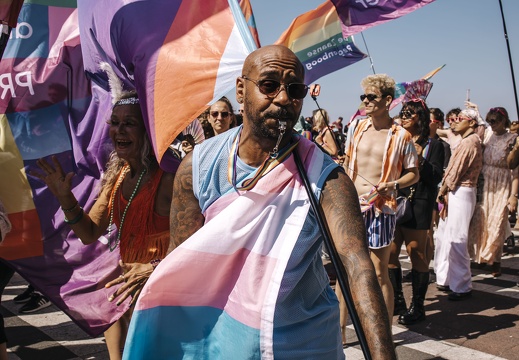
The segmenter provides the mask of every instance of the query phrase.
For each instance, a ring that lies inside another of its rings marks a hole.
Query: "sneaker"
[[[31,299],[19,309],[19,313],[32,313],[47,307],[51,305],[51,302],[44,296],[40,294],[36,293],[32,294]]]
[[[15,303],[20,304],[28,302],[31,298],[34,292],[34,289],[31,287],[27,287],[27,289],[22,293],[16,296],[13,300]]]

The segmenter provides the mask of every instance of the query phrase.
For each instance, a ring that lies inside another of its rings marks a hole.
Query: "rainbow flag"
[[[60,0],[36,0],[25,2],[19,15],[17,27],[13,30],[0,65],[0,72],[3,78],[0,99],[0,196],[14,228],[0,245],[0,257],[73,319],[82,328],[91,335],[99,335],[127,309],[125,304],[120,309],[106,300],[114,290],[104,290],[104,284],[118,275],[118,250],[112,253],[107,250],[106,238],[102,237],[94,244],[85,247],[64,223],[64,216],[57,201],[43,182],[29,174],[40,169],[35,165],[38,158],[56,155],[67,173],[74,170],[73,191],[80,204],[87,210],[93,205],[97,192],[99,179],[111,148],[105,123],[96,121],[95,114],[110,110],[99,106],[91,98],[105,96],[85,77],[80,43],[76,2]]]
[[[276,44],[281,44],[287,46],[294,52],[305,67],[305,83],[310,84],[319,78],[363,59],[368,56],[358,49],[354,43],[353,37],[343,37],[340,21],[336,10],[331,2],[327,1],[317,8],[297,17],[276,42]]]
[[[234,0],[159,0],[135,1],[112,0],[108,2],[100,0],[87,0],[78,3],[85,69],[90,77],[100,86],[107,89],[107,77],[99,68],[99,61],[106,61],[113,67],[129,88],[135,88],[139,94],[145,123],[157,158],[165,169],[174,170],[178,164],[173,157],[165,156],[168,148],[178,134],[213,102],[224,95],[235,86],[236,77],[240,76],[244,59],[256,46],[238,2]]]
[[[343,35],[347,37],[363,31],[368,28],[381,24],[408,14],[424,6],[433,2],[435,0],[407,0],[403,1],[385,0],[374,1],[364,0],[330,0],[335,6],[341,20]]]

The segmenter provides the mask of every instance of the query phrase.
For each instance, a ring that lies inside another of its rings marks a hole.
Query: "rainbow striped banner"
[[[350,65],[367,57],[367,55],[361,52],[354,43],[353,37],[343,37],[341,27],[341,23],[334,5],[331,2],[327,1],[317,8],[297,17],[276,42],[276,44],[281,44],[287,46],[294,52],[305,67],[305,83],[309,84],[323,76]]]

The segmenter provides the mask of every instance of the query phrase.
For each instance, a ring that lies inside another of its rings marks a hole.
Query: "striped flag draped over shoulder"
[[[341,30],[341,24],[335,8],[331,2],[327,1],[317,8],[297,17],[276,42],[276,44],[281,44],[287,46],[294,52],[305,67],[305,83],[309,84],[323,76],[350,65],[367,57],[367,55],[361,52],[354,43],[353,37],[343,37]]]
[[[76,1],[25,1],[19,16],[18,24],[11,34],[0,67],[0,184],[0,197],[6,208],[13,227],[11,231],[0,245],[0,257],[64,311],[82,328],[91,335],[99,335],[126,310],[124,304],[120,309],[106,300],[114,290],[104,289],[104,284],[120,274],[117,262],[119,258],[118,252],[109,253],[104,236],[94,243],[85,247],[64,222],[64,216],[57,201],[43,182],[30,175],[31,171],[39,171],[35,160],[55,154],[66,172],[74,171],[73,192],[81,205],[88,211],[93,204],[98,191],[98,181],[112,147],[107,134],[105,122],[97,122],[96,114],[108,111],[91,99],[100,97],[98,88],[92,87],[84,72],[79,33]]]
[[[233,0],[183,0],[128,1],[116,0],[106,1],[98,0],[80,1],[78,6],[85,67],[93,80],[106,88],[106,76],[99,68],[99,61],[109,62],[129,87],[137,89],[147,130],[156,155],[164,169],[173,170],[178,164],[171,164],[165,153],[176,136],[212,102],[224,95],[235,86],[236,77],[240,76],[244,59],[256,47],[238,2]]]
[[[405,15],[433,2],[435,0],[330,0],[335,6],[341,20],[343,33],[344,37],[350,36],[363,31],[368,28],[378,25]]]

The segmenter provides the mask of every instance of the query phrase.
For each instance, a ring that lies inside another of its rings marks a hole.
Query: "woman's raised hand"
[[[53,165],[49,164],[47,161],[42,158],[38,159],[36,163],[43,172],[44,173],[32,172],[30,174],[38,178],[44,182],[48,187],[51,192],[58,198],[65,196],[70,195],[71,191],[71,186],[72,180],[74,173],[72,172],[65,174],[56,156],[52,156]]]

